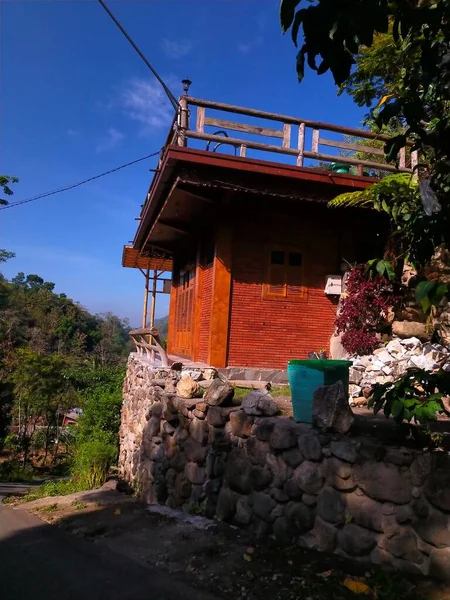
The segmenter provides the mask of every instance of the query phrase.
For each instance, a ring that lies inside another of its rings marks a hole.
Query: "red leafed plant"
[[[372,352],[379,342],[375,333],[382,323],[386,320],[389,310],[399,302],[399,298],[395,293],[395,284],[383,276],[378,275],[372,276],[366,272],[365,266],[354,268],[350,273],[346,283],[346,291],[348,295],[343,299],[341,309],[336,321],[337,333],[343,333],[341,341],[345,349],[352,354],[367,354]]]

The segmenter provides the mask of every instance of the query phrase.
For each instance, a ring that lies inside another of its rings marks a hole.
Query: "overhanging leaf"
[[[300,2],[300,0],[281,0],[280,9],[280,19],[282,31],[283,35],[288,30],[294,20],[295,10],[297,6]]]

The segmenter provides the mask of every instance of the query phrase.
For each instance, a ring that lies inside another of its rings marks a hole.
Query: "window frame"
[[[266,247],[265,256],[265,280],[262,286],[262,300],[268,300],[290,302],[307,302],[308,290],[305,280],[305,253],[301,247],[294,245],[272,244]],[[284,261],[283,265],[284,271],[284,283],[282,284],[284,288],[283,294],[271,291],[272,284],[270,283],[272,274],[272,261],[271,263],[272,252],[284,252]],[[299,294],[289,294],[289,269],[296,269],[297,267],[300,271],[300,280],[301,284],[297,286],[299,289]],[[298,267],[289,265],[289,254],[301,254],[301,263]]]

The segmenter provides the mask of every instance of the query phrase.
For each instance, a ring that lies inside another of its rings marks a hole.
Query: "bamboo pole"
[[[144,272],[145,279],[145,283],[144,300],[143,311],[142,326],[144,329],[147,325],[148,304],[149,284],[149,268],[147,268],[145,274]]]

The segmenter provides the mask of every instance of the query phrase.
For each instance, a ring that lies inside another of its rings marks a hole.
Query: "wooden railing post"
[[[312,134],[312,150],[311,148],[312,153],[318,154],[319,152],[319,129],[314,128]]]
[[[303,166],[304,151],[305,139],[305,123],[301,123],[299,126],[298,137],[298,143],[297,148],[298,146],[297,166]]]
[[[186,132],[189,128],[188,106],[187,97],[185,96],[181,96],[179,102],[179,116],[178,139],[178,146],[187,146]]]
[[[147,358],[151,360],[155,351],[159,356],[161,361],[161,365],[165,367],[169,366],[169,361],[167,353],[162,344],[159,334],[159,330],[153,326],[130,331],[129,334],[135,344],[138,356],[143,356],[145,352]],[[150,339],[150,341],[145,340],[147,335]],[[153,345],[151,342],[151,338],[153,338]]]

